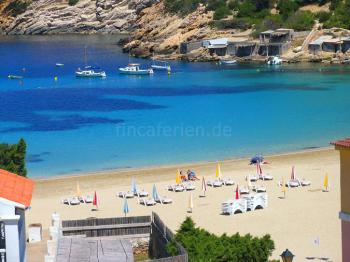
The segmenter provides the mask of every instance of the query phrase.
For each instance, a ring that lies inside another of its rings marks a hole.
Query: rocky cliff
[[[6,1],[0,5],[0,11],[2,15],[0,19],[0,32],[4,34],[48,34],[71,33],[117,33],[124,32],[129,28],[133,26],[133,23],[143,9],[156,3],[160,0],[79,0],[75,5],[70,6],[67,0],[34,0],[29,3],[24,12],[14,16],[9,13],[4,11],[6,8]]]
[[[249,38],[250,31],[240,32],[232,29],[222,30],[213,27],[211,24],[213,20],[213,12],[205,10],[205,6],[199,6],[197,10],[183,17],[166,12],[163,2],[161,1],[141,11],[138,16],[134,24],[135,28],[131,34],[132,41],[124,46],[125,51],[129,50],[134,55],[142,57],[148,57],[154,54],[159,58],[174,59],[184,59],[192,61],[198,61],[215,60],[216,58],[208,53],[208,51],[201,48],[185,56],[179,55],[179,44],[182,42],[214,38],[227,38],[233,40],[245,40]]]

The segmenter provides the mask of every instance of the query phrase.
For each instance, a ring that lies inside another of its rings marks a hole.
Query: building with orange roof
[[[26,245],[25,222],[25,211],[30,206],[34,184],[34,182],[28,178],[22,177],[7,171],[0,169],[0,261],[3,262],[26,262]]]
[[[342,242],[342,261],[346,262],[350,261],[350,196],[350,137],[345,139],[337,141],[330,143],[334,145],[336,150],[339,150],[340,154],[340,179],[341,201],[341,209],[339,213],[339,217],[341,220]]]

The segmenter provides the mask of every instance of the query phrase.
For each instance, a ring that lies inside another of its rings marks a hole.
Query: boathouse
[[[200,40],[197,41],[185,42],[184,42],[180,44],[180,54],[185,54],[189,53],[194,50],[196,50],[202,47],[202,41]]]
[[[235,56],[240,57],[252,56],[257,46],[257,44],[256,42],[244,41],[240,41],[238,42],[229,42],[227,46],[227,55]]]
[[[29,179],[17,175],[4,170],[0,169],[0,261],[6,261],[10,262],[15,261],[22,262],[26,262],[26,245],[25,222],[25,211],[30,205],[34,183]]]
[[[291,45],[291,41],[293,40],[294,36],[294,30],[292,29],[288,29],[280,28],[280,29],[261,32],[259,37],[260,41],[259,47],[258,50],[258,54],[262,56],[276,56],[281,55],[288,51],[290,49]]]
[[[309,43],[308,46],[309,53],[316,55],[320,53],[322,50],[324,41],[329,40],[333,37],[329,35],[324,35]]]
[[[202,44],[203,46],[204,47],[209,49],[210,54],[215,54],[219,56],[225,56],[227,51],[228,41],[228,39],[226,38],[221,38],[219,39],[215,39],[203,40]]]

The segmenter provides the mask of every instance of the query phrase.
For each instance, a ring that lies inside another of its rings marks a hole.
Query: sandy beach
[[[139,188],[151,192],[153,184],[156,183],[160,195],[167,196],[173,199],[174,203],[166,206],[159,204],[153,207],[145,207],[138,204],[136,199],[129,200],[130,216],[145,215],[155,211],[173,231],[177,229],[186,216],[191,216],[198,225],[213,233],[220,234],[235,234],[236,232],[258,236],[270,234],[275,243],[275,249],[272,258],[277,259],[283,250],[289,248],[296,256],[294,261],[308,261],[307,257],[327,258],[331,261],[341,261],[341,242],[340,221],[337,216],[340,209],[339,174],[339,157],[337,151],[328,148],[323,149],[265,157],[271,163],[263,166],[265,172],[274,176],[274,181],[263,181],[258,183],[266,186],[268,194],[268,208],[252,212],[230,216],[225,216],[220,214],[221,203],[226,200],[233,199],[236,186],[232,187],[213,188],[209,187],[205,198],[199,198],[201,183],[195,182],[197,189],[193,192],[194,200],[194,209],[192,214],[187,213],[189,192],[174,193],[166,190],[165,186],[174,183],[177,168],[184,170],[193,169],[200,178],[204,176],[208,179],[214,177],[216,166],[215,162],[198,163],[174,166],[115,171],[100,173],[35,180],[36,183],[31,208],[27,213],[26,220],[27,224],[36,223],[41,223],[46,230],[50,224],[50,217],[53,212],[58,212],[63,220],[72,219],[83,219],[89,217],[104,217],[123,216],[122,209],[122,199],[116,197],[116,192],[130,190],[131,177],[135,178]],[[245,177],[250,174],[255,174],[255,166],[250,166],[248,159],[221,161],[222,176],[233,178],[238,185],[246,186]],[[99,211],[91,211],[91,205],[82,204],[78,206],[69,206],[61,204],[61,199],[75,195],[77,180],[79,182],[82,193],[92,195],[95,189],[100,199]],[[297,177],[306,179],[312,182],[310,187],[287,189],[286,199],[282,198],[281,188],[276,185],[282,178],[289,179],[292,165],[295,165]],[[322,192],[323,182],[325,173],[329,173],[330,192]],[[320,242],[318,246],[314,244],[315,238],[319,238]],[[29,259],[33,256],[29,245]]]

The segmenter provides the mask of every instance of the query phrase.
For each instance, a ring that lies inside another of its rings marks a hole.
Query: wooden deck
[[[74,238],[64,237],[59,240],[58,245],[57,255],[56,262],[130,262],[134,261],[133,252],[132,247],[129,241],[120,239],[92,239],[76,237]]]

